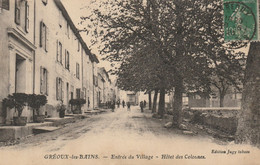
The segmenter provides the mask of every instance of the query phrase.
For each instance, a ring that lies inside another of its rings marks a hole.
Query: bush
[[[29,106],[34,110],[35,110],[37,115],[40,115],[39,112],[40,107],[45,105],[47,103],[47,99],[45,95],[39,95],[33,94],[29,94],[28,96],[27,103],[28,101],[28,106]]]
[[[22,113],[24,106],[26,106],[27,101],[28,97],[28,94],[22,93],[13,93],[12,95],[8,95],[8,97],[4,99],[3,100],[3,105],[8,108],[12,109],[13,108],[18,111],[18,117],[20,117]]]
[[[81,113],[81,108],[83,104],[86,104],[86,100],[84,99],[72,99],[69,101],[69,105],[70,103],[72,105],[73,113]],[[73,109],[73,108],[75,105],[77,109]]]

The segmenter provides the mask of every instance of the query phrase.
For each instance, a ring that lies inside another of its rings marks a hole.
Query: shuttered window
[[[46,68],[40,67],[40,93],[43,94],[48,95],[48,72]]]
[[[49,35],[49,32],[47,26],[44,24],[45,23],[41,21],[40,24],[40,47],[44,48],[47,53],[48,49],[48,43],[49,37],[48,39]]]
[[[65,68],[69,70],[70,70],[70,56],[69,52],[65,50]]]
[[[56,80],[56,99],[59,100],[63,100],[64,98],[64,93],[63,89],[64,83],[61,78],[57,77]]]
[[[62,55],[63,57],[62,52],[62,46],[61,41],[60,43],[57,39],[57,58],[56,56],[58,63],[59,61],[62,65],[63,64],[62,60],[63,61],[62,57],[63,59]],[[65,52],[66,54],[66,51]]]
[[[19,0],[15,0],[15,23],[18,25],[20,25],[20,20],[21,18],[20,19],[21,15],[20,11],[21,13],[20,2]]]
[[[76,91],[76,97],[77,99],[81,98],[81,92],[80,88],[77,88]]]
[[[27,0],[25,3],[25,31],[28,32],[29,30],[29,5]]]
[[[79,64],[80,63],[76,63],[76,76],[79,80],[80,76],[78,75],[80,75]]]

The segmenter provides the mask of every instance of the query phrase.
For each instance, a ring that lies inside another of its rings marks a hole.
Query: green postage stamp
[[[224,40],[228,42],[231,41],[245,41],[258,40],[258,14],[257,9],[258,11],[258,5],[257,0],[224,0]]]

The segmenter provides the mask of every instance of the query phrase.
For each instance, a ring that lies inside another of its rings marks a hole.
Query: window
[[[42,0],[42,1],[44,4],[45,6],[48,2],[48,0]]]
[[[20,19],[21,16],[20,11],[21,13],[20,9],[21,11],[20,2],[19,0],[15,0],[15,22],[17,25],[21,25],[20,24],[21,17]]]
[[[77,99],[81,98],[80,95],[81,97],[81,92],[80,88],[77,88],[76,91],[76,97]]]
[[[78,39],[78,53],[80,50],[80,43]]]
[[[70,90],[71,88],[71,97],[69,98],[73,99],[74,90],[74,86],[72,84]]]
[[[93,82],[95,86],[98,86],[98,80],[97,76],[94,76],[93,78]]]
[[[62,28],[63,22],[62,23],[63,17],[62,13],[63,12],[59,11],[59,24],[60,28]]]
[[[58,63],[59,61],[62,65],[62,46],[61,41],[60,43],[57,39],[57,58],[56,56]]]
[[[29,30],[29,5],[27,0],[25,3],[25,31],[28,32]]]
[[[69,39],[70,37],[70,27],[68,23],[67,24],[67,35]]]
[[[79,74],[80,76],[79,71],[79,65],[80,64],[76,63],[76,76],[79,80],[80,77]]]
[[[8,2],[11,0],[2,0],[2,4],[0,0],[0,10],[1,8],[4,9],[9,10],[10,3]],[[0,12],[1,14],[1,9]]]
[[[70,68],[69,62],[70,64],[69,59],[70,59],[69,56],[70,56],[69,52],[65,50],[65,68],[69,70],[70,70],[69,66]]]
[[[48,95],[48,72],[46,68],[40,67],[40,93],[43,94]]]
[[[86,88],[85,87],[83,88],[82,97],[84,99],[86,99]]]
[[[48,29],[45,24],[41,21],[40,26],[40,47],[44,48],[47,53],[48,50]]]
[[[63,91],[64,93],[63,88],[63,83],[64,83],[61,78],[57,77],[56,80],[56,99],[59,100],[63,100],[63,95],[64,97]]]

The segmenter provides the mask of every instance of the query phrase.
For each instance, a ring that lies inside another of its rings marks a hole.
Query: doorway
[[[18,55],[16,55],[15,77],[15,93],[26,93],[26,62],[25,58],[22,57]]]

